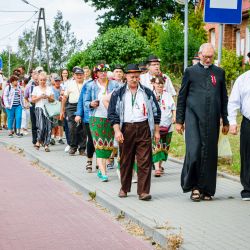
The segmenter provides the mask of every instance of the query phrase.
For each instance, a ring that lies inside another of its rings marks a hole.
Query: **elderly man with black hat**
[[[165,79],[165,83],[164,90],[173,96],[177,95],[176,94],[176,92],[174,88],[171,80],[167,75],[162,73],[160,70],[160,63],[161,59],[154,55],[150,55],[147,60],[147,64],[148,72],[144,74],[141,74],[140,79],[141,84],[144,85],[150,89],[153,90],[153,86],[151,83],[151,79],[156,76],[161,76]]]
[[[83,69],[79,67],[75,67],[74,70],[74,74],[73,76],[74,80],[69,81],[67,85],[67,87],[64,93],[64,96],[62,101],[60,118],[62,119],[64,117],[65,111],[66,109],[66,118],[68,122],[69,131],[70,137],[70,146],[69,155],[74,155],[78,149],[80,155],[85,155],[86,143],[87,138],[86,131],[84,124],[81,122],[76,123],[75,120],[75,113],[77,110],[77,105],[81,90],[84,84],[83,85],[84,79],[84,73]]]
[[[114,80],[118,82],[119,83],[123,84],[124,80],[124,71],[122,66],[118,64],[116,65],[115,66],[113,70],[113,76]]]
[[[150,192],[152,157],[152,140],[153,136],[157,143],[160,137],[159,130],[159,125],[161,116],[161,112],[157,101],[152,91],[146,87],[140,84],[140,71],[137,65],[133,64],[129,64],[127,67],[126,74],[127,83],[122,87],[114,91],[111,98],[108,110],[108,118],[115,131],[115,139],[119,142],[120,152],[120,163],[121,185],[119,196],[121,198],[127,197],[127,193],[131,190],[132,173],[134,160],[136,155],[138,167],[138,186],[137,191],[140,200],[150,200],[151,198]]]

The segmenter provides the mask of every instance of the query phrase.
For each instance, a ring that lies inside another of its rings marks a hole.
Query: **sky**
[[[84,0],[26,0],[31,4],[39,8],[45,8],[46,25],[52,27],[53,22],[58,10],[62,12],[64,21],[68,21],[71,25],[71,31],[75,33],[77,39],[82,40],[84,45],[93,40],[97,35],[98,26],[96,24],[96,19],[99,13],[96,13],[94,8],[84,2]],[[17,44],[18,38],[23,32],[26,29],[36,28],[36,24],[38,17],[38,13],[31,12],[38,10],[20,0],[0,0],[0,52],[7,49],[7,45],[11,47],[13,51],[17,52]],[[14,11],[12,12],[1,12],[3,11]],[[16,11],[24,11],[22,12],[14,12]]]

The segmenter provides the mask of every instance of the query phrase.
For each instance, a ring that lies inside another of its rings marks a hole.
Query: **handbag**
[[[163,137],[167,135],[171,126],[171,125],[168,127],[164,127],[160,126],[160,136]]]
[[[50,103],[46,103],[44,106],[46,112],[49,118],[50,117],[54,117],[60,115],[61,108],[61,104],[60,102],[56,100],[56,101]]]

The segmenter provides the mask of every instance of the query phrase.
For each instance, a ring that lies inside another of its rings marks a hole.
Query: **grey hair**
[[[201,52],[206,48],[212,48],[215,52],[215,50],[214,46],[210,43],[204,43],[200,46],[199,50],[199,54]]]

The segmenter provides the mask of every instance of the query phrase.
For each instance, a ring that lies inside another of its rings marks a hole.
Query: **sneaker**
[[[106,175],[102,175],[102,177],[100,178],[102,182],[108,182],[108,176]]]
[[[79,151],[79,155],[83,156],[87,156],[85,152],[85,150],[81,149]]]
[[[8,135],[9,138],[13,138],[13,134],[12,133]]]
[[[63,145],[64,144],[65,144],[63,140],[61,138],[60,140],[59,138],[58,143]]]
[[[55,145],[56,143],[54,139],[52,138],[51,137],[50,143],[51,145]]]
[[[20,138],[23,136],[21,133],[17,133],[16,135],[19,139]]]
[[[70,149],[70,145],[67,145],[64,150],[65,153],[68,153]]]
[[[97,177],[100,178],[102,178],[102,174],[100,170],[97,172]]]
[[[244,201],[250,201],[250,197],[245,197],[241,199]]]

